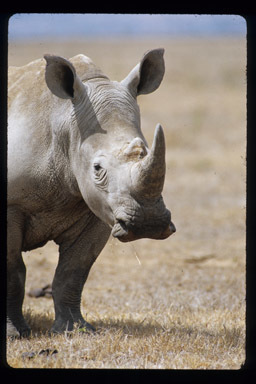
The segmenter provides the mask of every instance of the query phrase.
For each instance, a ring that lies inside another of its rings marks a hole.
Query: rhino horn
[[[155,130],[152,146],[149,152],[142,160],[135,164],[132,173],[132,182],[135,190],[137,194],[142,195],[146,198],[154,198],[159,197],[163,189],[164,182],[165,176],[165,141],[164,134],[162,126],[158,124]]]

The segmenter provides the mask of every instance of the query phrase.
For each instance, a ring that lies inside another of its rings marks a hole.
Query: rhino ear
[[[53,94],[61,98],[66,99],[74,99],[77,93],[81,91],[82,84],[79,78],[76,74],[75,68],[69,61],[59,56],[49,55],[43,55],[47,63],[46,67],[45,76],[46,84]]]
[[[145,53],[140,63],[135,66],[135,67],[121,83],[126,86],[127,86],[131,93],[136,97],[137,95],[150,93],[156,90],[159,86],[163,78],[165,70],[164,59],[163,60],[164,51],[163,47],[158,49],[151,50]]]

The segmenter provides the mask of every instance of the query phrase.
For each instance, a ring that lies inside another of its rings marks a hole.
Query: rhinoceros
[[[62,57],[49,54],[22,67],[10,67],[8,93],[8,221],[7,334],[25,336],[30,334],[30,329],[22,314],[26,270],[21,253],[42,246],[52,239],[59,247],[59,259],[52,285],[55,319],[50,332],[59,333],[72,330],[76,324],[89,330],[95,329],[82,317],[80,309],[81,294],[90,269],[111,235],[121,241],[126,242],[142,238],[165,239],[175,232],[170,213],[163,202],[162,193],[165,175],[165,142],[163,130],[160,124],[156,126],[152,147],[149,148],[141,130],[139,108],[137,102],[138,95],[151,93],[159,87],[165,71],[164,58],[164,48],[147,51],[141,60],[121,82],[112,81],[87,57],[80,54],[68,60]]]

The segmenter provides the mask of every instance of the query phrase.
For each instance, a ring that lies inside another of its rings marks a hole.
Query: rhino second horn
[[[141,161],[134,165],[134,168],[132,172],[132,182],[137,194],[143,195],[143,197],[148,198],[155,198],[160,196],[163,189],[164,182],[165,176],[165,141],[163,129],[159,123],[155,130],[153,142],[152,147],[150,151],[147,156],[142,159]]]

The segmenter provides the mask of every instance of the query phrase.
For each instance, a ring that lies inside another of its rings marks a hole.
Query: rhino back
[[[44,183],[44,178],[50,175],[49,169],[52,165],[52,157],[57,158],[57,162],[66,162],[67,148],[69,139],[62,128],[64,124],[68,124],[72,125],[72,103],[68,100],[59,99],[51,93],[46,84],[45,79],[45,67],[46,63],[44,59],[38,59],[22,67],[10,67],[8,79],[8,174],[10,197],[15,198],[15,192],[12,188],[12,184],[17,190],[18,182],[23,181],[24,186],[29,184],[32,187],[35,181],[37,188],[40,181],[40,184]],[[98,74],[99,72],[90,59],[83,55],[78,55],[71,59],[79,74],[85,78],[88,72],[90,76]],[[20,195],[21,188],[18,188]]]
[[[54,101],[44,82],[44,60],[40,59],[20,68],[11,67],[9,72],[8,101],[8,198],[10,202],[17,202],[30,191],[34,191],[44,181],[50,166],[52,138],[53,138],[51,127],[51,117]]]

